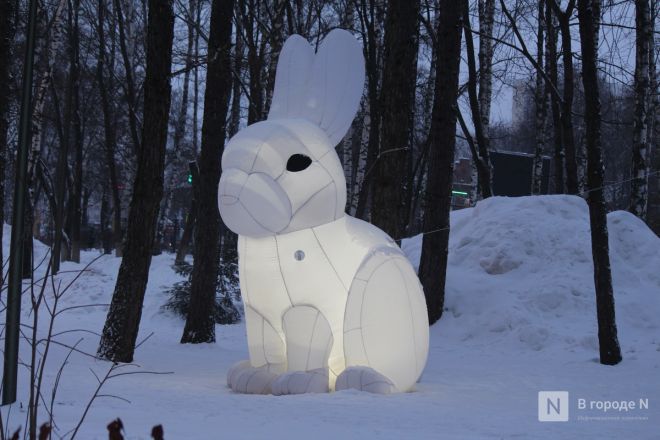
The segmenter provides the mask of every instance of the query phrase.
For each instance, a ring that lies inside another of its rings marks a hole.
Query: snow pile
[[[590,242],[588,206],[580,197],[559,195],[515,198],[493,197],[478,203],[476,207],[452,212],[445,310],[441,324],[443,334],[466,341],[473,340],[485,345],[511,343],[514,348],[536,351],[555,345],[572,350],[582,348],[597,352],[597,330]],[[608,219],[616,309],[621,343],[625,353],[638,351],[640,345],[652,344],[660,351],[660,239],[641,221],[627,212],[619,211],[609,214]],[[403,242],[403,249],[414,263],[418,263],[421,250],[421,235]]]
[[[610,239],[619,332],[624,361],[615,367],[603,366],[594,361],[598,354],[587,206],[577,197],[552,196],[529,198],[491,198],[473,208],[452,213],[446,306],[443,318],[432,327],[428,363],[415,392],[384,396],[354,391],[284,397],[239,395],[226,388],[226,374],[231,365],[248,357],[244,323],[216,327],[216,344],[179,344],[185,321],[160,309],[168,298],[168,288],[184,279],[172,269],[174,256],[166,253],[152,259],[134,365],[123,367],[125,372],[168,372],[172,374],[132,374],[111,379],[102,389],[104,395],[93,403],[77,439],[106,439],[108,422],[119,416],[126,425],[126,439],[144,439],[153,425],[163,423],[167,439],[217,438],[219,428],[227,439],[285,438],[350,439],[525,438],[614,438],[657,439],[660,423],[656,405],[660,400],[660,240],[641,222],[624,211],[609,215]],[[82,353],[95,354],[121,260],[95,251],[83,251],[80,264],[65,261],[53,284],[65,286],[77,275],[81,275],[60,302],[56,325],[57,341],[80,349],[69,357],[60,379],[54,410],[58,437],[75,427],[98,383],[96,377],[105,375],[111,365]],[[577,398],[595,401],[649,399],[651,408],[629,413],[639,420],[579,421],[578,416],[603,416],[602,410],[577,410]],[[570,392],[570,421],[566,423],[539,423],[536,415],[539,390],[566,390]],[[27,368],[19,368],[18,404],[1,408],[6,428],[12,430],[23,424],[28,400]],[[53,344],[45,368],[44,388],[47,401],[69,348]],[[419,261],[421,236],[404,241],[404,249],[413,261]],[[29,294],[23,296],[22,323],[32,323]],[[35,264],[42,260],[48,248],[35,241]],[[43,306],[38,334],[46,334],[48,313]],[[8,256],[10,228],[4,227],[4,252]],[[20,357],[29,357],[28,345],[22,337]],[[36,278],[44,273],[47,261],[43,261]],[[47,287],[48,305],[52,305],[52,292]],[[91,264],[83,274],[78,271]]]

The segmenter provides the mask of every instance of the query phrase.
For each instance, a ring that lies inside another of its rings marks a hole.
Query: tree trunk
[[[180,105],[174,123],[174,132],[172,142],[172,149],[176,157],[176,163],[180,163],[183,156],[183,142],[185,137],[187,121],[187,112],[189,105],[189,91],[190,75],[193,68],[193,53],[195,38],[195,23],[189,22],[187,26],[187,45],[185,63],[185,70],[182,89]],[[178,166],[176,171],[171,172],[169,180],[166,184],[165,189],[165,196],[160,211],[157,234],[157,239],[154,251],[155,254],[160,254],[165,246],[164,240],[165,236],[164,231],[167,218],[171,218],[171,210],[176,186],[176,182],[180,177]],[[191,18],[197,9],[196,0],[190,0],[189,5],[189,15]]]
[[[199,66],[195,64],[193,79],[194,83],[193,86],[193,125],[192,129],[193,151],[193,155],[194,159],[197,159],[198,151],[199,150],[198,146],[199,138],[198,134],[199,130],[198,129],[199,85]],[[200,33],[198,28],[195,33],[194,48],[194,53],[195,59],[199,59],[199,43]],[[197,7],[195,20],[198,26],[201,24],[201,16],[202,2],[197,0],[196,8]]]
[[[477,170],[478,181],[480,193],[483,198],[487,198],[492,196],[492,175],[489,154],[489,140],[485,132],[483,124],[483,114],[480,109],[477,89],[478,75],[476,67],[475,52],[470,22],[469,7],[469,0],[463,0],[461,4],[463,15],[463,22],[466,44],[468,67],[468,81],[467,86],[470,106],[474,128],[477,147],[473,152],[473,161]]]
[[[83,139],[80,102],[80,60],[79,51],[80,47],[79,36],[79,20],[80,0],[74,0],[69,4],[73,7],[72,28],[72,34],[70,52],[72,66],[72,70],[75,74],[73,82],[74,86],[73,93],[73,108],[72,117],[74,140],[73,145],[75,149],[73,176],[74,180],[73,191],[71,192],[72,202],[70,238],[71,246],[70,259],[76,263],[80,262],[82,208],[81,204],[83,187]]]
[[[32,115],[32,130],[31,149],[28,167],[28,185],[31,185],[40,156],[44,121],[44,109],[48,87],[53,73],[53,64],[63,40],[63,27],[60,22],[66,1],[60,0],[53,14],[50,37],[45,45],[44,52],[45,65],[36,87]],[[23,277],[29,277],[32,269],[29,255],[32,247],[32,235],[26,233],[24,247],[24,252]],[[26,223],[25,230],[31,232],[33,224],[27,222],[32,221],[33,213],[27,213],[33,209],[31,195],[31,190],[26,200]],[[57,273],[59,267],[60,251],[56,252],[54,247],[52,258],[53,262],[51,269],[53,274]],[[62,228],[56,229],[55,246],[59,246],[62,240]],[[61,138],[63,144],[68,144],[68,133]],[[63,209],[64,203],[58,203],[57,207],[58,211]],[[69,77],[68,86],[71,79]]]
[[[562,12],[556,0],[549,0],[555,11],[560,25],[562,44],[563,76],[563,103],[561,115],[563,141],[565,153],[565,161],[566,189],[568,194],[577,194],[579,191],[577,158],[572,118],[572,112],[574,89],[574,79],[572,47],[572,43],[570,27],[570,21],[575,5],[575,0],[569,0],[566,10]]]
[[[138,153],[137,169],[129,213],[126,245],[109,311],[106,320],[98,352],[99,356],[115,362],[132,362],[148,277],[159,206],[163,191],[163,172],[171,95],[170,72],[171,67],[174,18],[172,0],[149,0],[145,83],[144,94],[144,119],[142,135],[142,146]]]
[[[100,215],[100,219],[101,247],[104,254],[111,254],[112,250],[112,243],[109,224],[110,224],[109,218],[110,216],[110,205],[106,187],[104,187],[102,191],[101,200]],[[107,186],[107,180],[106,183]]]
[[[5,171],[6,155],[8,144],[9,112],[10,88],[10,73],[11,41],[13,34],[13,23],[12,2],[3,0],[0,4],[0,265],[4,263],[2,247],[3,241],[4,210],[5,200],[4,196],[5,190]],[[2,276],[0,276],[0,288],[2,288]]]
[[[369,126],[366,156],[363,175],[361,180],[355,216],[363,220],[367,220],[369,216],[368,206],[371,192],[371,183],[373,179],[373,169],[379,156],[381,112],[380,95],[380,79],[382,49],[381,24],[379,18],[382,13],[382,5],[375,0],[360,0],[360,8],[364,11],[361,15],[364,39],[363,44],[366,61],[365,69],[367,78],[367,111]]]
[[[227,136],[231,137],[238,133],[241,115],[241,87],[244,52],[244,44],[242,27],[244,23],[238,18],[235,22],[235,43],[233,59],[232,96],[229,125],[227,131]],[[239,4],[234,7],[239,7]]]
[[[99,0],[98,5],[97,12],[99,23],[97,27],[99,44],[99,50],[96,73],[99,86],[99,91],[103,116],[104,138],[104,147],[105,157],[112,198],[113,211],[112,224],[112,239],[115,250],[115,255],[119,258],[122,254],[121,206],[117,168],[115,159],[116,139],[116,124],[113,123],[114,119],[114,113],[110,99],[111,82],[112,74],[106,79],[104,71],[106,52],[106,44],[104,28],[106,4],[105,6],[105,0]]]
[[[273,9],[273,16],[270,34],[270,58],[267,73],[267,82],[266,99],[263,112],[268,113],[271,103],[274,89],[277,61],[284,42],[284,27],[283,29],[286,1],[284,0],[274,0]]]
[[[259,7],[251,3],[246,5],[244,0],[239,0],[241,14],[239,18],[244,20],[243,26],[246,35],[247,49],[247,63],[249,74],[249,91],[248,126],[263,119],[264,102],[263,104],[264,86],[262,79],[263,57],[263,52],[259,50],[259,36],[260,32],[259,17]]]
[[[541,68],[544,64],[544,26],[545,22],[544,13],[544,0],[538,0],[537,54],[537,66],[535,90],[535,100],[536,118],[535,122],[536,128],[535,132],[536,140],[536,144],[534,157],[533,178],[531,193],[535,195],[541,194],[541,190],[543,173],[543,153],[545,148],[547,120],[547,96],[544,78]]]
[[[175,259],[175,264],[182,264],[185,260],[193,234],[195,224],[196,214],[196,206],[195,201],[193,197],[188,215],[186,217],[184,228],[180,242],[177,251]]]
[[[582,73],[585,98],[585,112],[587,163],[587,188],[589,192],[587,199],[589,208],[597,310],[598,332],[600,351],[600,363],[613,366],[622,360],[617,334],[614,299],[610,265],[606,207],[603,194],[603,171],[601,137],[601,118],[597,68],[598,34],[600,15],[600,0],[578,0],[578,14],[582,56]]]
[[[648,186],[650,163],[650,136],[649,124],[651,120],[650,114],[651,98],[649,63],[650,59],[650,41],[652,37],[650,14],[650,0],[635,0],[636,14],[636,62],[635,67],[634,90],[635,107],[633,125],[631,197],[629,211],[643,220],[646,220],[648,205]]]
[[[564,192],[564,154],[560,104],[558,97],[554,93],[550,93],[550,99],[552,115],[553,131],[554,161],[554,193],[560,194]],[[552,0],[546,0],[546,7],[545,15],[546,25],[546,69],[549,80],[545,85],[548,90],[553,86],[557,87],[558,81],[557,54],[557,34],[555,28],[555,22],[551,4]]]
[[[494,0],[479,0],[478,6],[479,10],[479,30],[480,34],[479,43],[479,91],[478,95],[479,107],[484,134],[488,139],[489,135],[489,129],[492,94],[492,61],[494,49],[492,37],[493,33],[494,13],[495,9]]]
[[[440,0],[439,22],[437,28],[437,59],[444,61],[436,63],[436,78],[430,135],[430,145],[427,183],[425,192],[426,206],[433,208],[425,210],[424,219],[424,234],[419,270],[420,279],[424,289],[429,317],[429,323],[433,324],[442,316],[444,303],[450,220],[451,196],[455,142],[459,68],[460,67],[463,3],[450,0]]]
[[[122,9],[121,0],[113,0],[114,9],[116,16],[119,33],[120,51],[124,64],[126,95],[126,99],[128,103],[128,118],[129,126],[132,142],[133,151],[137,154],[140,149],[140,143],[137,112],[137,95],[133,68],[131,63],[125,26],[124,15]]]
[[[404,198],[408,184],[407,165],[411,154],[410,139],[413,123],[416,77],[419,0],[388,0],[387,17],[385,28],[383,75],[382,88],[388,92],[381,96],[382,127],[380,151],[373,170],[374,176],[372,189],[373,193],[373,205],[371,211],[371,222],[395,239],[401,239],[408,215]]]
[[[217,192],[221,169],[220,159],[224,148],[228,107],[231,90],[231,74],[230,59],[233,7],[233,0],[215,0],[212,4],[210,24],[209,48],[200,159],[200,168],[198,187],[197,218],[195,231],[194,260],[191,283],[190,305],[181,343],[215,342],[215,324],[213,314],[217,286],[220,230],[221,222],[217,206]]]

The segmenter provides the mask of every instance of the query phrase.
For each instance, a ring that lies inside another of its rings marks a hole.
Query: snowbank
[[[660,403],[660,240],[640,221],[625,212],[611,213],[609,219],[617,316],[624,361],[615,367],[598,365],[595,311],[586,203],[577,197],[552,196],[529,198],[491,198],[474,208],[453,212],[445,316],[432,328],[428,363],[415,392],[384,397],[350,390],[327,395],[275,396],[236,395],[226,387],[225,374],[231,365],[248,357],[244,325],[216,326],[216,344],[179,345],[184,321],[161,311],[169,286],[183,279],[172,270],[174,256],[167,254],[153,257],[138,340],[144,342],[136,349],[135,364],[123,371],[171,372],[165,375],[142,374],[117,377],[105,385],[103,393],[127,400],[105,397],[94,401],[78,439],[105,439],[107,423],[118,416],[125,422],[127,439],[146,439],[152,425],[163,423],[166,438],[196,440],[223,437],[234,439],[292,438],[323,440],[375,439],[612,438],[657,439],[660,423],[657,407]],[[88,263],[92,263],[62,299],[61,308],[75,306],[57,317],[58,341],[95,354],[121,259],[90,251],[81,253],[82,265],[65,261],[55,283],[65,285]],[[76,352],[70,357],[62,375],[54,408],[58,436],[75,427],[97,384],[94,374],[104,376],[110,364]],[[623,415],[640,416],[640,420],[579,421],[577,415],[602,416],[598,411],[575,411],[578,397],[590,400],[649,398],[650,409]],[[569,390],[572,408],[569,423],[538,423],[536,402],[540,390]],[[24,422],[27,399],[27,370],[19,369],[19,403],[13,405],[8,427],[14,429]],[[47,396],[69,349],[52,345],[44,385]],[[421,237],[405,240],[402,246],[413,262],[419,259]],[[23,323],[30,324],[29,295],[23,295]],[[35,241],[35,262],[40,262],[48,249]],[[10,228],[4,227],[4,252],[8,255]],[[21,356],[28,356],[28,345],[21,341]],[[40,335],[45,333],[46,320],[40,326]],[[1,408],[6,421],[10,409]]]
[[[538,351],[552,345],[568,349],[585,348],[597,352],[595,297],[591,256],[588,208],[584,200],[574,196],[551,196],[511,198],[493,197],[478,203],[476,207],[452,212],[445,311],[440,325],[446,333],[465,341],[474,340],[480,343],[511,344],[514,349]],[[650,343],[660,351],[660,239],[640,220],[628,212],[618,211],[608,215],[611,256],[617,318],[623,351],[633,352]],[[403,241],[403,250],[416,265],[420,259],[422,235]]]

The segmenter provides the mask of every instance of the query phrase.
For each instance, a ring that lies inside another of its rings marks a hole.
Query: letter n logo
[[[538,420],[542,422],[567,422],[569,419],[569,393],[566,391],[539,391],[538,396]]]

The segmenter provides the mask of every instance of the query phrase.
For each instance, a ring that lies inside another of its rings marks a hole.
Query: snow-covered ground
[[[275,397],[233,394],[225,385],[225,372],[234,363],[247,357],[244,325],[217,326],[217,344],[179,345],[183,321],[160,310],[167,297],[166,289],[181,278],[172,270],[173,256],[163,255],[153,258],[141,326],[135,365],[121,370],[170,372],[166,375],[143,374],[120,376],[108,382],[101,393],[130,401],[103,396],[94,402],[78,437],[82,439],[107,438],[105,425],[117,416],[123,420],[128,438],[147,438],[152,425],[163,423],[167,439],[260,439],[264,438],[363,439],[406,439],[577,438],[660,439],[660,240],[640,221],[626,212],[613,212],[608,217],[619,334],[624,360],[614,367],[599,365],[587,207],[582,199],[566,196],[492,198],[471,209],[453,212],[445,314],[431,329],[431,347],[427,367],[415,392],[388,396],[346,391],[331,394]],[[53,410],[59,436],[74,428],[97,384],[92,371],[102,377],[110,364],[74,352],[63,372]],[[120,259],[103,255],[74,283],[59,307],[109,303]],[[100,333],[107,309],[104,305],[69,309],[57,317],[56,331],[77,329]],[[569,422],[538,422],[538,391],[569,391]],[[2,411],[4,424],[13,429],[25,422],[26,372],[21,368],[18,404]],[[53,346],[46,368],[45,399],[50,400],[51,385],[68,350]],[[94,354],[99,337],[86,332],[69,332],[56,338],[70,345],[83,338],[77,348]],[[634,401],[638,404],[648,398],[649,409],[625,411],[598,409],[607,402]],[[419,236],[403,242],[403,249],[416,265],[422,244]],[[66,283],[84,266],[66,262],[58,279]],[[28,297],[24,300],[23,322],[30,322]],[[98,252],[84,252],[83,264],[98,258]],[[47,250],[36,243],[36,260]],[[22,344],[21,358],[28,356],[27,344]],[[584,399],[587,409],[578,408],[579,399]],[[9,241],[9,227],[5,227],[5,244]]]

